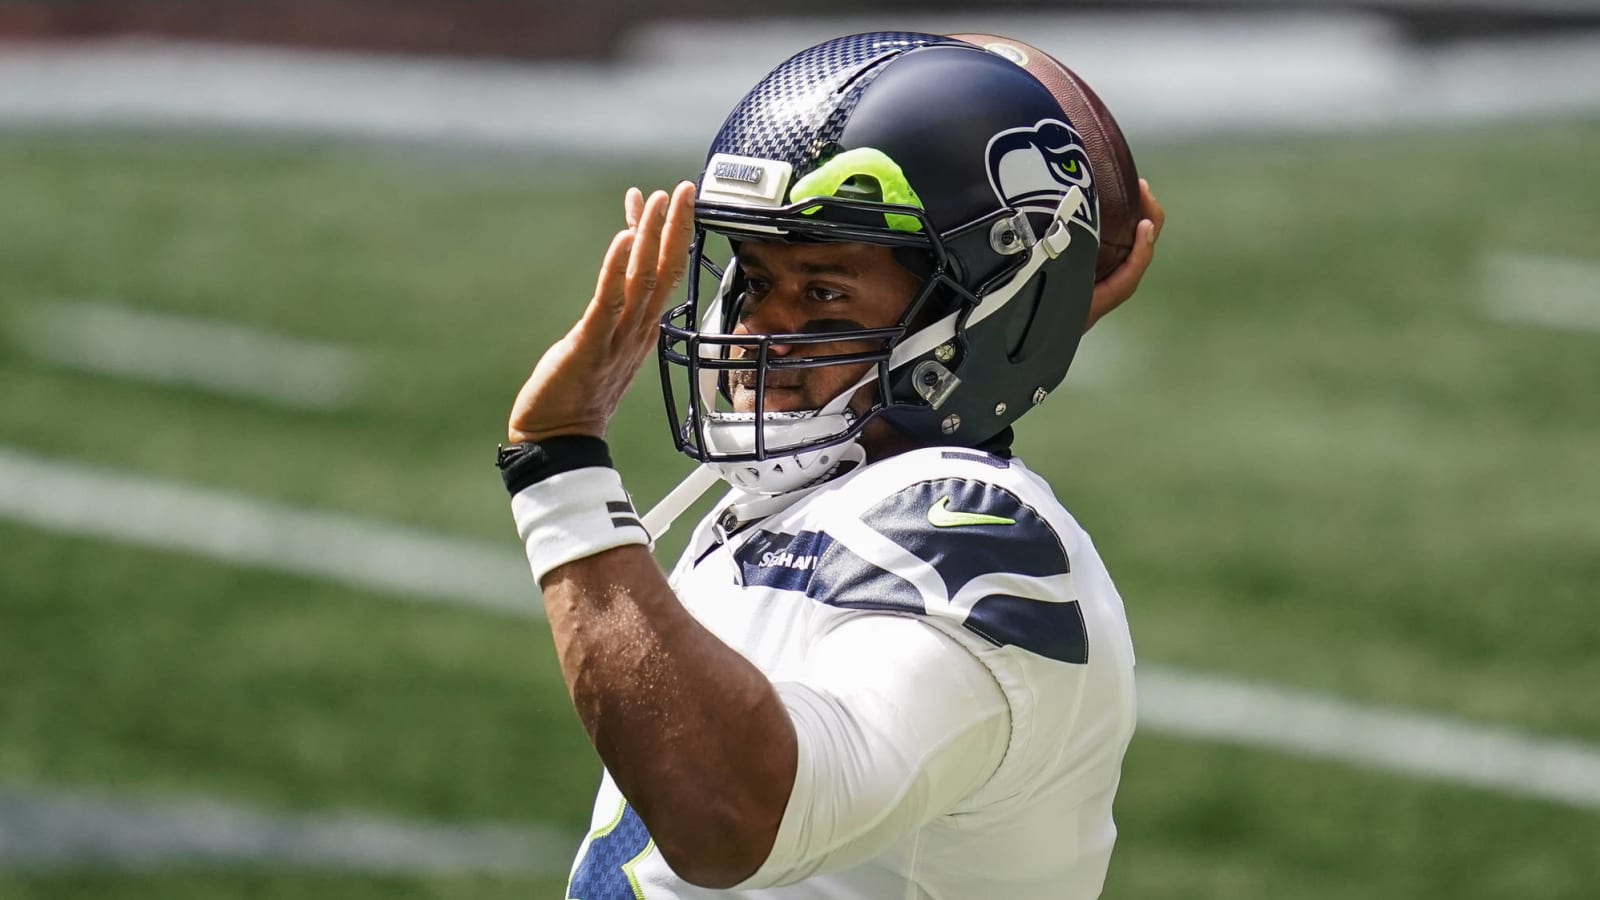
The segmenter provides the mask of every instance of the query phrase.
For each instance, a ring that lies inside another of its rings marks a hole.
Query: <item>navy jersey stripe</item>
[[[941,453],[941,458],[949,460],[960,460],[974,462],[998,469],[1007,469],[1010,465],[1009,460],[993,454],[971,451],[959,450],[961,451],[948,450]]]
[[[916,483],[877,504],[862,518],[865,523],[935,569],[951,598],[975,578],[994,573],[1010,573],[1039,578],[1058,576],[1071,572],[1065,546],[1053,528],[1033,509],[1008,490],[990,483],[962,478],[945,478]],[[1084,663],[1087,659],[1087,631],[1077,602],[1064,596],[1058,603],[997,594],[979,599],[961,624],[997,646],[1016,646],[1045,657],[1069,663]]]
[[[1086,664],[1088,660],[1087,632],[1078,601],[1052,602],[1003,595],[992,595],[978,600],[963,625],[998,646],[1014,645],[1045,657],[1067,663]]]
[[[806,591],[807,595],[826,604],[842,608],[886,610],[924,614],[926,608],[918,589],[903,578],[862,558],[841,544],[835,542],[823,555]]]
[[[794,535],[771,532],[756,532],[734,554],[744,585],[769,587],[781,590],[807,591],[825,553],[833,543],[833,538],[822,532],[803,531]]]
[[[1051,527],[1030,507],[1001,486],[960,478],[945,478],[914,484],[875,505],[863,518],[864,523],[931,565],[943,578],[949,596],[954,596],[966,583],[979,576],[996,572],[1009,572],[1041,578],[1071,571],[1064,545]]]
[[[1052,527],[1033,509],[1008,490],[988,483],[961,478],[945,478],[916,483],[879,502],[863,515],[862,522],[934,569],[951,599],[977,577],[1006,572],[1032,579],[1069,574],[1070,565],[1063,543]],[[733,554],[744,586],[797,592],[832,607],[926,615],[931,613],[919,589],[903,576],[862,557],[825,532],[810,531],[788,534],[757,531]],[[960,624],[996,646],[1014,646],[1063,663],[1086,663],[1088,651],[1087,631],[1079,604],[1071,597],[1043,601],[998,592],[976,600]],[[950,615],[942,604],[934,614]]]

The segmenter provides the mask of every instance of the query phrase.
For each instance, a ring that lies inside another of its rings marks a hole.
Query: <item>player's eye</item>
[[[842,292],[822,287],[812,287],[809,292],[812,300],[821,303],[831,303],[841,301],[848,296]]]

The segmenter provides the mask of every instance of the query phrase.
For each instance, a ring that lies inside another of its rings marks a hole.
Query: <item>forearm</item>
[[[541,580],[545,603],[563,671],[576,710],[613,779],[647,825],[665,858],[683,878],[710,886],[734,885],[759,868],[773,845],[795,777],[796,739],[788,714],[767,676],[688,615],[646,548],[630,544],[556,567]]]

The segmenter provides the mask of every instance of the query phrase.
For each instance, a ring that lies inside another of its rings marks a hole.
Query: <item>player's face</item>
[[[895,326],[920,287],[918,278],[897,263],[890,247],[853,243],[792,244],[741,242],[738,257],[748,283],[740,305],[735,334],[802,334]],[[856,364],[767,371],[764,410],[773,412],[818,409],[861,378],[871,364]],[[842,355],[883,349],[883,343],[856,340],[813,344],[774,344],[768,350],[772,357]],[[734,409],[747,413],[755,410],[755,371],[735,371],[729,379]]]

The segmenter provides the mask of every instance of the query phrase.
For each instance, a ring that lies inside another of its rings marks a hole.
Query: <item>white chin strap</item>
[[[878,366],[872,366],[860,379],[819,410],[765,413],[759,426],[753,413],[716,411],[718,370],[702,370],[699,387],[701,448],[714,458],[696,470],[643,517],[643,524],[654,540],[719,479],[748,492],[778,495],[818,481],[842,463],[866,460],[857,437],[844,438],[857,417],[846,407],[857,391],[877,380]],[[967,327],[979,323],[1005,306],[1049,260],[1059,256],[1071,242],[1068,223],[1085,199],[1080,188],[1072,186],[1063,198],[1047,231],[1031,248],[1029,259],[1006,284],[986,295],[967,317]],[[889,370],[894,371],[954,338],[958,312],[954,312],[907,337],[890,353]],[[720,332],[722,302],[731,286],[736,266],[729,264],[716,298],[701,319],[701,331]],[[761,427],[767,459],[741,462],[719,462],[714,456],[753,453],[756,449],[756,428]],[[782,451],[831,436],[839,440],[788,455]],[[705,344],[701,352],[711,359],[720,350]]]
[[[738,462],[712,462],[707,465],[732,486],[754,493],[777,494],[794,490],[824,477],[844,462],[859,463],[865,461],[865,452],[854,437],[789,454],[770,456],[762,460]],[[847,410],[837,415],[820,411],[766,414],[763,431],[770,448],[782,448],[842,434],[848,430],[856,417]],[[718,413],[716,422],[707,422],[702,430],[707,449],[717,453],[748,453],[754,451],[754,415],[746,413]]]

